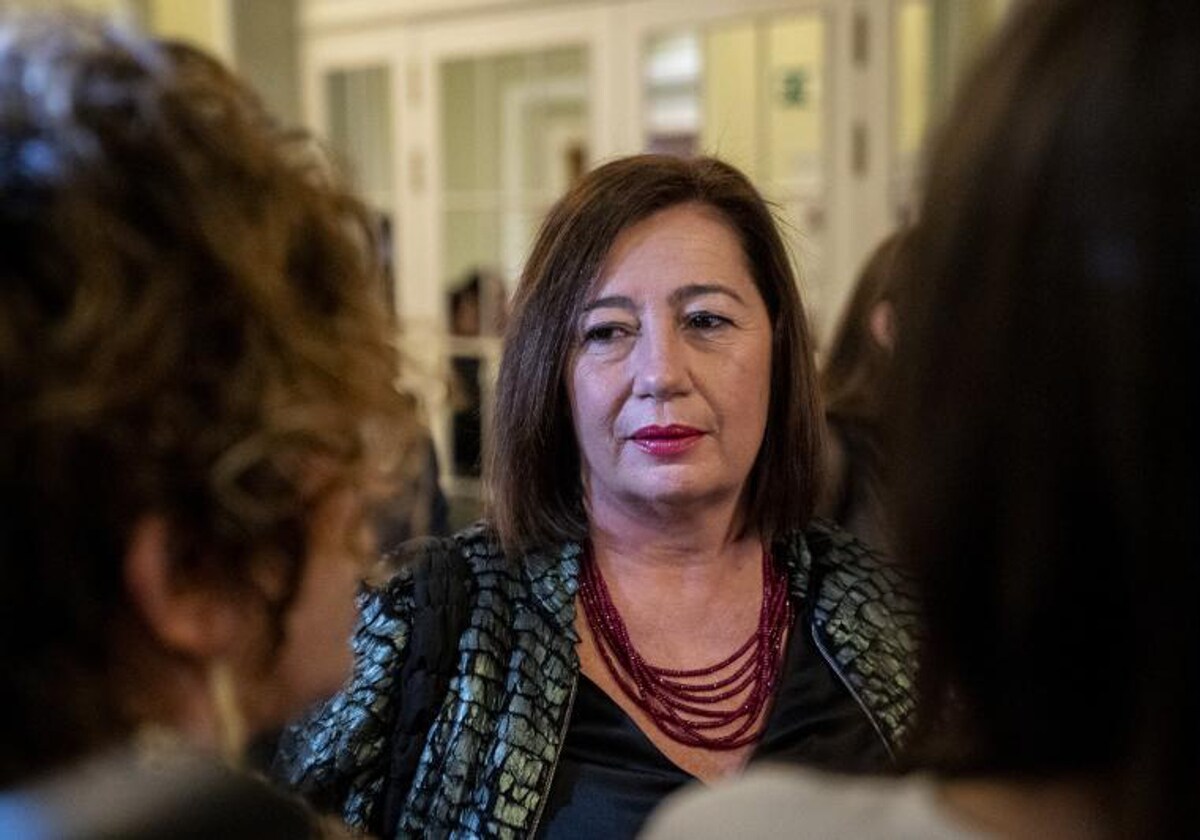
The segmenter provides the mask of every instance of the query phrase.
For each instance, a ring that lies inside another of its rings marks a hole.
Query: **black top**
[[[655,807],[668,795],[696,779],[661,753],[624,711],[601,689],[581,672],[569,726],[538,833],[545,840],[634,837]],[[886,772],[892,765],[886,747],[859,705],[831,670],[805,629],[812,625],[798,610],[790,633],[781,681],[762,737],[749,760],[800,763],[833,770],[853,772]]]

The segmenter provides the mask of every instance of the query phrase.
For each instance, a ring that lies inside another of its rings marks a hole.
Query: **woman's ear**
[[[869,312],[868,326],[872,337],[877,344],[885,350],[890,351],[894,348],[896,336],[895,313],[892,305],[888,300],[877,302]]]
[[[225,655],[236,643],[240,621],[237,601],[219,588],[185,580],[174,572],[170,550],[170,530],[167,521],[160,516],[148,515],[141,518],[133,528],[124,559],[124,579],[130,601],[151,634],[163,648],[186,656],[207,660]]]

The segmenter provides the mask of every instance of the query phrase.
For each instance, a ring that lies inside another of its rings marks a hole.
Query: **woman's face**
[[[769,407],[772,339],[771,319],[753,279],[737,236],[716,210],[696,203],[665,209],[623,232],[615,241],[579,324],[568,386],[574,425],[581,452],[585,493],[593,515],[605,509],[629,510],[727,502],[739,496],[762,443]]]

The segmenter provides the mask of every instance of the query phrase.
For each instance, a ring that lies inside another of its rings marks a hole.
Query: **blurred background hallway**
[[[408,387],[424,404],[454,527],[475,517],[480,507],[479,458],[487,454],[486,423],[506,304],[542,215],[575,177],[610,157],[642,151],[719,155],[743,169],[776,205],[797,265],[804,299],[820,344],[827,344],[863,261],[880,239],[911,216],[926,129],[935,120],[971,57],[1002,20],[1012,0],[79,0],[69,5],[108,14],[155,34],[192,41],[226,59],[262,93],[273,112],[316,131],[378,214],[386,235],[387,289],[410,363]],[[69,4],[27,0],[19,5],[43,8]]]

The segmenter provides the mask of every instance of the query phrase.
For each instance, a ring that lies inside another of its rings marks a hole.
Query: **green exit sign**
[[[778,73],[776,88],[779,105],[785,108],[804,108],[810,105],[813,96],[811,75],[806,67],[793,67],[781,69]]]

